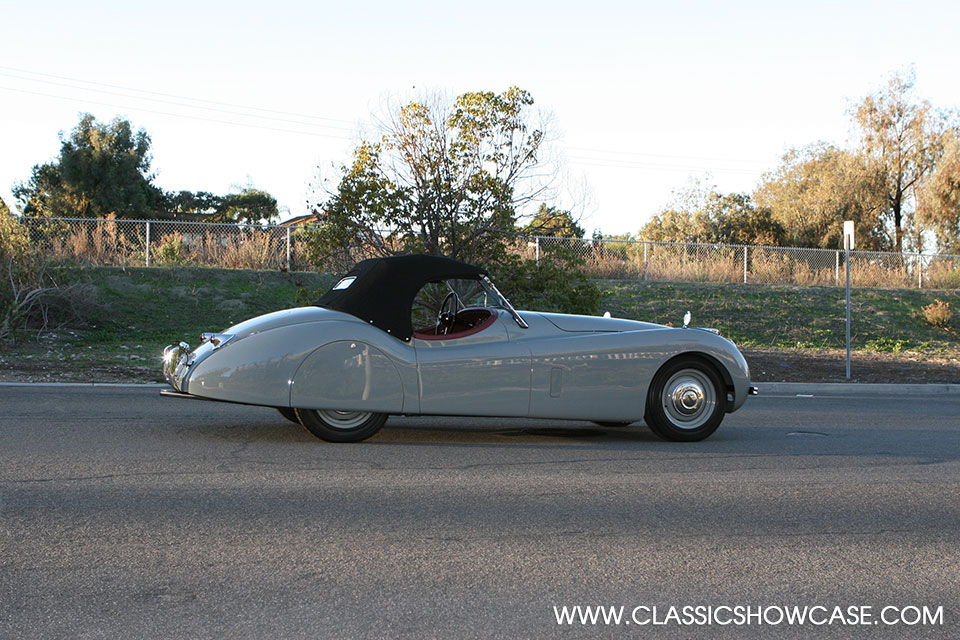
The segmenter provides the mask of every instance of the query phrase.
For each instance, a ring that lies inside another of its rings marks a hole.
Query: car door
[[[497,316],[494,322],[478,333],[449,339],[424,339],[414,336],[419,380],[421,413],[441,415],[508,416],[524,417],[529,413],[531,375],[531,355],[529,349],[511,340],[504,325],[505,321],[512,321],[506,313],[493,311]]]

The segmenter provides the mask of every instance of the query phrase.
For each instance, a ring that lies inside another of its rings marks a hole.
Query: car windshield
[[[525,329],[529,327],[517,312],[507,298],[503,296],[487,276],[483,276],[480,282],[487,294],[490,300],[497,300],[496,304],[489,305],[494,306],[508,311],[519,326]]]

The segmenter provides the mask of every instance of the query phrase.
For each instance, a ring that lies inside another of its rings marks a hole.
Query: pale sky
[[[891,72],[914,65],[918,94],[939,107],[960,107],[960,2],[681,2],[500,2],[291,2],[31,2],[0,0],[0,195],[13,207],[12,184],[28,178],[32,165],[51,160],[59,151],[58,131],[70,131],[84,110],[105,121],[121,115],[151,134],[156,184],[168,190],[204,190],[221,194],[250,183],[273,194],[292,215],[304,213],[307,190],[318,168],[347,162],[360,125],[389,98],[412,98],[420,91],[501,91],[514,84],[531,92],[538,106],[552,113],[561,134],[556,142],[572,173],[584,177],[593,195],[582,225],[608,233],[635,232],[694,176],[725,191],[750,191],[787,149],[819,140],[842,144],[849,138],[849,104],[882,85]]]

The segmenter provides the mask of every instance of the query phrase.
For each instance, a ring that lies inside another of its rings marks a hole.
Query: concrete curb
[[[54,388],[111,388],[134,389],[156,389],[169,388],[169,385],[162,383],[74,383],[70,382],[66,383],[44,382],[39,383],[19,382],[0,382],[0,387],[28,387],[41,388],[45,387]]]
[[[762,382],[753,384],[759,388],[759,395],[778,394],[845,395],[870,395],[874,396],[895,395],[919,395],[923,396],[960,395],[960,384],[888,384],[844,383],[797,383],[775,382]]]

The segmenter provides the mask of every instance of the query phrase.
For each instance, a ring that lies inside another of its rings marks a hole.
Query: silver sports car
[[[363,260],[312,306],[280,311],[253,318],[218,333],[204,333],[196,350],[182,342],[164,349],[164,374],[173,389],[161,392],[167,395],[273,407],[323,440],[334,442],[360,442],[378,432],[389,415],[488,416],[588,420],[604,426],[624,426],[642,419],[658,435],[671,441],[703,440],[717,429],[726,413],[737,410],[756,389],[750,386],[748,366],[735,345],[712,330],[672,327],[631,320],[515,310],[481,268],[445,258],[419,255]]]

